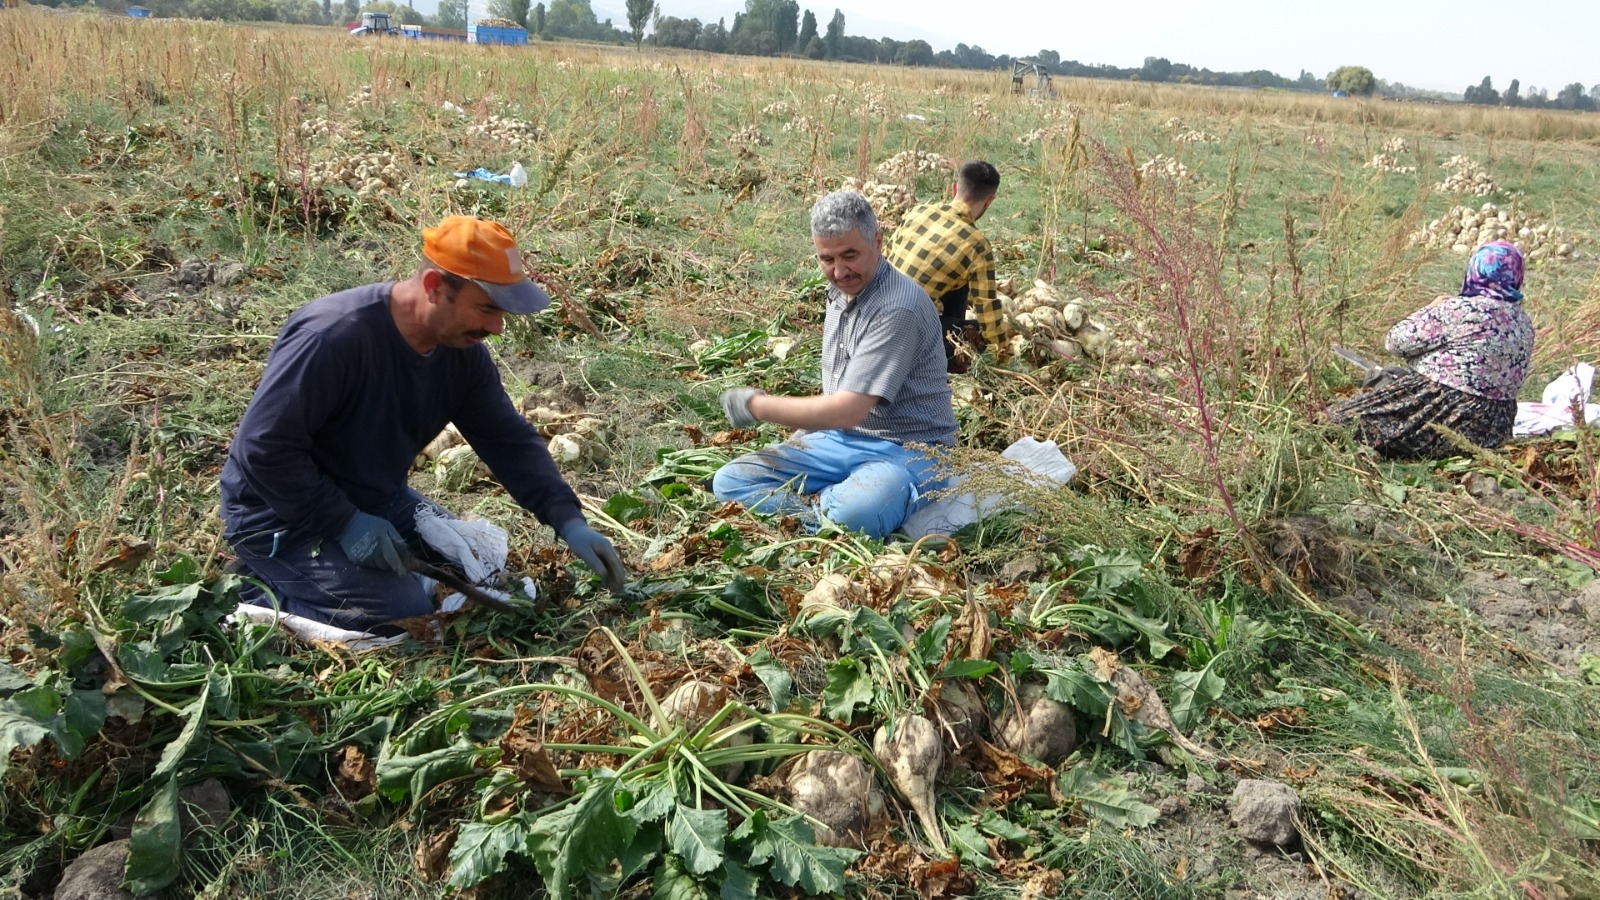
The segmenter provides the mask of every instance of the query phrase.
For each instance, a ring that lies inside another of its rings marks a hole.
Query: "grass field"
[[[1380,463],[1318,417],[1353,386],[1330,346],[1380,353],[1388,325],[1459,282],[1465,255],[1418,233],[1492,201],[1535,248],[1525,304],[1540,333],[1525,400],[1569,364],[1600,352],[1600,116],[1064,79],[1051,100],[1012,96],[1004,73],[886,68],[546,44],[514,48],[357,41],[327,30],[66,15],[26,9],[1,11],[0,172],[0,618],[0,890],[44,898],[77,855],[131,831],[129,887],[180,897],[1274,897],[1600,897],[1600,593],[1600,472],[1593,433],[1574,430],[1436,464]],[[513,567],[541,585],[537,613],[442,616],[443,639],[365,655],[220,623],[237,590],[217,515],[216,474],[280,322],[301,303],[334,290],[410,274],[421,227],[457,211],[499,219],[516,231],[558,304],[492,343],[509,389],[548,434],[574,438],[567,476],[638,577],[628,596],[607,602],[585,568],[471,464],[418,463],[417,489],[510,531]],[[892,223],[902,202],[948,190],[946,162],[993,161],[1004,184],[983,224],[1014,296],[1039,279],[1083,303],[1116,340],[1113,354],[1067,361],[1034,347],[955,379],[964,467],[983,482],[996,452],[1024,434],[1056,441],[1081,470],[1070,491],[1019,491],[1029,513],[996,515],[940,546],[877,543],[719,508],[704,483],[720,461],[779,432],[724,432],[717,393],[736,384],[814,392],[824,283],[811,258],[805,213],[822,190],[862,186]],[[787,777],[805,752],[829,746],[870,761],[875,728],[925,714],[965,741],[947,752],[932,831],[872,768],[890,809],[859,841],[825,847]],[[1074,713],[1078,747],[1052,768],[979,742],[998,733],[1029,685]],[[1295,841],[1273,849],[1241,839],[1230,794],[1242,778],[1287,784],[1299,799]],[[195,828],[180,796],[214,778],[231,798],[227,820]],[[689,682],[704,684],[711,720],[674,720],[659,701]],[[1486,195],[1441,190],[1459,155],[1482,169]],[[527,169],[527,188],[455,179],[453,171]],[[802,598],[829,575],[849,603],[802,612]]]

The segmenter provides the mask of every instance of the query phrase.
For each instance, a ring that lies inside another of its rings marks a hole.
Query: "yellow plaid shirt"
[[[886,255],[891,265],[920,284],[944,313],[939,298],[953,290],[967,286],[969,308],[990,346],[1000,346],[1005,336],[1004,318],[997,294],[993,250],[983,233],[978,230],[964,201],[953,199],[943,202],[922,204],[912,209],[887,242]]]

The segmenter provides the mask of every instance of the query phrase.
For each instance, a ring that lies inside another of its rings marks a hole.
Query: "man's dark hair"
[[[996,168],[990,163],[980,160],[972,160],[962,164],[959,170],[958,179],[959,191],[964,198],[975,200],[980,200],[996,195],[1000,182],[1000,176]]]
[[[442,282],[448,290],[448,300],[452,302],[462,289],[469,283],[469,279],[444,270],[430,260],[424,259],[422,269],[431,269],[440,273]]]

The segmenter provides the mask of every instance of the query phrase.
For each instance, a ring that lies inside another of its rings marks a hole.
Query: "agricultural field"
[[[1531,253],[1527,308],[1540,331],[1526,400],[1570,364],[1600,354],[1600,116],[1058,79],[1054,99],[1010,95],[1005,73],[898,69],[547,44],[510,48],[353,41],[338,32],[20,11],[0,11],[0,182],[0,884],[7,897],[46,898],[80,856],[139,895],[218,898],[758,898],[1580,898],[1600,896],[1600,450],[1581,428],[1428,465],[1381,462],[1319,418],[1355,385],[1330,346],[1379,357],[1388,325],[1457,284],[1469,245],[1504,232]],[[459,450],[419,460],[412,484],[445,504],[509,530],[512,571],[539,586],[527,613],[442,613],[431,632],[389,650],[362,653],[225,621],[239,588],[217,516],[217,474],[279,324],[312,297],[413,271],[422,227],[454,212],[497,218],[515,231],[557,304],[491,343],[510,392],[553,443],[595,526],[618,544],[635,580],[616,598]],[[780,432],[727,429],[716,398],[728,386],[816,391],[823,292],[805,216],[818,193],[850,185],[868,194],[886,221],[948,189],[951,163],[986,157],[1002,171],[1001,196],[984,220],[1022,333],[1005,362],[988,356],[953,382],[962,434],[956,468],[1012,504],[946,540],[874,542],[718,505],[706,487],[716,466]],[[1065,490],[1020,486],[1000,474],[996,453],[1024,435],[1056,442],[1081,471]],[[529,178],[520,189],[452,174],[520,162]]]

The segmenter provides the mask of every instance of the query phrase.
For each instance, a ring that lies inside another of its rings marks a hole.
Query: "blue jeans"
[[[740,502],[753,512],[769,515],[797,515],[815,528],[818,513],[843,528],[859,531],[879,540],[894,532],[923,501],[924,494],[942,488],[944,479],[937,475],[938,461],[922,450],[908,449],[892,442],[837,430],[807,433],[733,460],[716,472],[711,486],[718,500]]]
[[[353,563],[336,541],[302,531],[288,530],[247,535],[227,535],[240,564],[240,574],[258,581],[266,588],[252,584],[241,592],[241,600],[351,630],[368,631],[396,619],[434,613],[433,600],[422,579],[410,573],[402,575]],[[408,488],[378,508],[365,511],[391,521],[418,558],[439,562],[439,556],[419,538],[415,526],[415,508],[420,504],[439,507]]]

